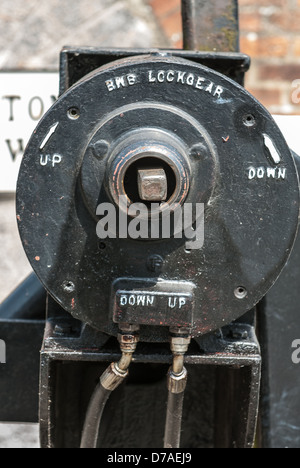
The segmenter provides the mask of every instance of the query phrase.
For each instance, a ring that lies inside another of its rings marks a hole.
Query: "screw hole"
[[[252,127],[256,124],[256,120],[254,116],[251,114],[246,114],[243,118],[243,124],[248,127]]]
[[[75,284],[74,283],[70,281],[67,281],[63,283],[63,287],[65,292],[67,293],[71,293],[74,292],[75,288]]]
[[[248,294],[246,289],[244,287],[240,286],[235,289],[234,293],[237,299],[244,299],[247,295]]]
[[[80,116],[79,109],[75,107],[73,107],[68,110],[68,117],[72,120],[77,120],[79,117]]]

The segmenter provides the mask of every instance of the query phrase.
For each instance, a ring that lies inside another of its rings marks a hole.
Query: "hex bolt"
[[[100,159],[106,156],[107,153],[109,149],[109,144],[107,141],[103,140],[98,140],[98,141],[92,144],[91,147],[93,154],[96,158]]]
[[[147,260],[147,269],[152,272],[157,273],[157,274],[161,272],[163,265],[164,261],[162,257],[159,255],[156,254],[149,256]]]
[[[164,201],[167,199],[167,191],[168,187],[167,178],[165,171],[161,168],[156,168],[152,169],[138,169],[138,185],[139,195],[142,200],[147,201],[151,201],[155,202]]]
[[[190,152],[190,156],[198,160],[202,157],[207,155],[207,148],[205,144],[203,143],[198,143],[191,147]]]

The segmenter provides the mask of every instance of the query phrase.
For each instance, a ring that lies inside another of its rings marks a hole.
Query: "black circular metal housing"
[[[119,321],[125,318],[141,324],[141,339],[146,341],[167,340],[169,324],[190,327],[195,337],[221,327],[238,318],[258,303],[277,279],[290,254],[297,231],[299,208],[298,178],[292,155],[281,133],[269,113],[239,85],[220,74],[197,64],[177,58],[157,55],[137,57],[115,62],[88,75],[62,95],[38,125],[26,149],[19,176],[17,192],[17,217],[21,238],[30,263],[47,290],[73,316],[108,334],[117,335]],[[204,244],[198,248],[186,249],[186,239],[173,237],[169,239],[99,239],[96,232],[97,221],[96,210],[100,203],[112,203],[118,208],[116,195],[119,186],[124,192],[123,173],[118,170],[118,164],[128,158],[130,167],[130,150],[136,155],[164,160],[173,170],[176,180],[176,200],[183,204],[204,203]],[[154,300],[158,302],[154,310],[151,306]]]

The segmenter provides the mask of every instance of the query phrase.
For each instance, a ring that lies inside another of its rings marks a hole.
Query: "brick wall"
[[[241,51],[250,55],[252,59],[251,71],[247,74],[246,88],[273,113],[288,114],[300,114],[300,0],[239,0],[240,18]],[[149,0],[150,5],[164,33],[170,47],[182,48],[182,38],[180,8],[181,0]]]
[[[270,1],[264,0],[240,0],[241,50],[249,54],[252,58],[252,67],[247,79],[247,87],[272,113],[295,114],[300,114],[300,104],[296,102],[300,97],[300,48],[300,0],[274,0]]]

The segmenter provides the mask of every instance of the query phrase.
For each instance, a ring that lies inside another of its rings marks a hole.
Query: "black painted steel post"
[[[238,7],[238,0],[182,0],[182,19],[183,29],[184,49],[189,50],[209,51],[220,52],[239,52],[239,30]]]

